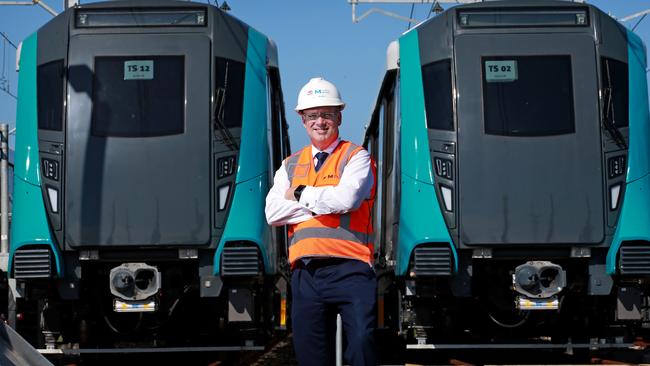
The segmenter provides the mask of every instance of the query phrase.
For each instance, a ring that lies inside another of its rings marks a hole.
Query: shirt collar
[[[312,148],[311,150],[312,154],[312,158],[315,158],[315,155],[319,152],[323,151],[326,152],[331,155],[331,154],[341,141],[341,139],[339,138],[336,140],[325,149],[324,150],[320,150],[314,146],[312,144]]]

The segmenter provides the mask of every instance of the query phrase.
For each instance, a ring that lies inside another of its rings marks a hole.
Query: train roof
[[[253,28],[242,20],[219,8],[210,4],[187,1],[165,0],[116,0],[79,4],[61,13],[43,26],[37,32],[43,31],[52,33],[52,29],[58,29],[55,33],[68,32],[75,32],[74,20],[75,12],[86,10],[91,11],[100,10],[108,10],[141,11],[161,9],[168,10],[201,10],[205,9],[208,21],[208,26],[220,28],[221,31],[231,33],[244,40],[246,39],[249,28]],[[267,46],[267,58],[268,66],[277,67],[279,63],[277,45],[266,35],[268,41]],[[219,23],[226,23],[231,25],[219,25]],[[150,28],[156,28],[154,27],[144,27],[141,29]],[[18,64],[19,54],[17,54],[17,62]],[[116,27],[113,29],[118,29],[121,27]]]
[[[582,1],[560,0],[486,0],[481,2],[461,4],[450,8],[432,18],[423,21],[401,35],[398,40],[412,32],[420,32],[427,35],[427,39],[436,41],[449,43],[451,38],[464,32],[481,32],[487,29],[497,32],[506,33],[510,32],[514,29],[547,29],[551,27],[574,33],[576,26],[581,26],[585,32],[594,34],[593,27],[605,27],[611,29],[623,27],[617,20],[593,5]],[[471,19],[473,15],[478,15],[485,10],[485,15],[508,14],[516,16],[521,14],[525,18],[530,19],[530,11],[539,11],[551,15],[562,15],[566,16],[566,12],[585,13],[586,23],[567,23],[566,17],[559,20],[555,19],[548,24],[524,21],[511,24],[486,24],[484,20],[491,18],[482,17],[476,25],[460,25],[454,24],[461,19],[464,12]],[[387,48],[386,70],[398,69],[399,46],[391,43]]]
[[[179,10],[184,9],[205,9],[208,13],[208,20],[214,16],[223,17],[236,22],[240,24],[242,28],[247,29],[250,27],[247,23],[225,11],[215,6],[210,4],[188,1],[166,0],[115,0],[113,1],[105,1],[90,3],[78,4],[74,7],[67,10],[58,16],[80,10],[121,10],[143,11],[157,9]]]
[[[584,9],[589,8],[598,13],[606,15],[609,19],[615,20],[594,5],[582,1],[562,0],[486,0],[486,1],[462,4],[451,7],[435,17],[425,20],[403,33],[403,35],[413,31],[433,22],[440,18],[463,11],[496,10],[509,9],[526,10],[531,9],[555,8],[559,10],[566,9],[575,9],[579,8]]]
[[[81,9],[121,9],[144,8],[165,8],[206,9],[210,12],[217,12],[222,16],[227,17],[238,22],[245,28],[251,27],[247,23],[225,11],[213,5],[209,4],[188,1],[166,0],[116,0],[112,1],[104,1],[77,5],[76,8]],[[268,59],[269,66],[278,67],[278,52],[276,43],[268,37]]]

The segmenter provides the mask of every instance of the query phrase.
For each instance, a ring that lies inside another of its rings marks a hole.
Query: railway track
[[[544,349],[488,348],[484,347],[478,348],[420,349],[406,349],[402,343],[393,339],[382,341],[379,347],[381,365],[481,365],[485,364],[500,365],[543,365],[628,364],[648,364],[650,360],[650,343],[644,340],[637,340],[630,348],[592,350],[581,348],[570,349],[548,348]],[[135,365],[166,365],[171,364],[189,366],[296,366],[291,334],[272,338],[263,351],[217,352],[165,352],[141,354],[117,354],[87,355],[77,358],[49,358],[54,365],[77,366],[118,365],[122,366]]]
[[[519,364],[537,365],[542,364],[551,365],[620,364],[647,364],[650,360],[650,354],[646,350],[648,345],[645,341],[637,340],[631,348],[607,349],[592,351],[585,349],[488,349],[484,348],[470,349],[422,350],[406,350],[401,343],[393,341],[379,344],[381,365],[480,365],[484,364],[505,365]],[[290,366],[297,365],[293,353],[292,340],[290,336],[277,340],[265,353],[257,353],[257,358],[242,359],[237,365],[272,366],[286,365]]]
[[[439,350],[413,349],[407,350],[401,343],[394,340],[384,341],[379,345],[381,365],[480,365],[484,364],[503,365],[536,365],[543,364],[547,365],[624,364],[646,364],[650,363],[649,343],[643,340],[638,340],[629,348],[614,348],[597,350],[581,349],[551,349],[528,349],[498,348],[494,349],[480,348],[462,348]],[[291,334],[287,337],[275,339],[265,352],[249,352],[231,365],[238,366],[249,365],[258,366],[278,366],[283,365],[292,366],[297,365],[293,351]],[[229,363],[216,363],[209,366],[226,365]]]

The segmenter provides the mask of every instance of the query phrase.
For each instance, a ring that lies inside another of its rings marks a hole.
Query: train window
[[[603,89],[603,116],[611,122],[616,127],[625,127],[629,125],[629,111],[628,104],[629,100],[628,69],[628,65],[623,62],[607,58],[603,58],[601,64],[601,74]]]
[[[271,101],[271,121],[273,125],[272,138],[273,136],[273,148],[274,162],[273,169],[276,170],[282,165],[282,161],[289,153],[289,147],[285,142],[288,137],[286,128],[287,124],[284,114],[284,102],[280,80],[280,70],[274,66],[269,69],[269,74],[271,93],[270,97]]]
[[[453,130],[452,88],[451,75],[451,60],[442,60],[422,66],[422,72],[424,92],[427,127],[432,129],[447,130]]]
[[[575,130],[571,60],[570,56],[514,56],[510,57],[495,57],[483,58],[483,99],[485,132],[488,134],[510,136],[543,136],[573,133]],[[499,68],[498,72],[494,71],[495,66]]]
[[[378,124],[377,147],[377,154],[375,158],[375,161],[377,165],[377,177],[383,177],[384,172],[385,160],[384,158],[386,153],[385,148],[386,110],[386,103],[384,99],[381,103],[380,108],[378,112]],[[381,188],[382,179],[378,182],[377,188],[380,192]],[[377,206],[378,202],[375,203]]]
[[[37,86],[38,125],[39,129],[52,130],[58,131],[62,130],[64,72],[63,60],[58,60],[39,66],[37,72]]]
[[[184,133],[185,73],[184,56],[138,56],[136,57],[96,57],[95,62],[95,70],[93,84],[93,105],[92,134],[96,136],[149,137]]]
[[[267,111],[269,119],[271,133],[269,137],[271,139],[270,144],[272,148],[272,154],[271,158],[274,171],[278,169],[282,163],[282,160],[286,157],[282,146],[284,133],[283,126],[284,121],[282,117],[283,115],[282,107],[283,101],[280,86],[280,79],[279,70],[276,68],[269,68],[268,71],[269,75],[268,82],[268,101],[269,107]]]
[[[400,115],[401,117],[400,103],[396,102],[400,100],[400,83],[398,78],[396,78],[393,85],[393,91],[391,96],[392,100],[391,104],[393,112],[391,120],[390,129],[387,133],[390,139],[387,143],[390,154],[387,158],[388,163],[387,174],[391,176],[394,166],[399,164],[398,162],[400,131]]]
[[[215,97],[216,103],[223,105],[215,107],[216,118],[220,118],[224,126],[229,128],[242,126],[243,105],[244,93],[245,69],[245,64],[240,62],[217,57],[215,61],[215,88],[216,86]]]

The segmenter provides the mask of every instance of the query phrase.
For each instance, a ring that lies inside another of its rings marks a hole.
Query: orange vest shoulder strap
[[[284,162],[286,170],[290,183],[295,175],[296,166],[301,165],[301,161],[305,159],[304,158],[305,154],[311,154],[311,146],[307,146],[297,152],[286,158]]]
[[[342,140],[340,144],[344,150],[342,158],[340,160],[341,162],[338,168],[338,172],[339,176],[342,176],[345,167],[349,161],[352,156],[363,148],[351,142]]]

